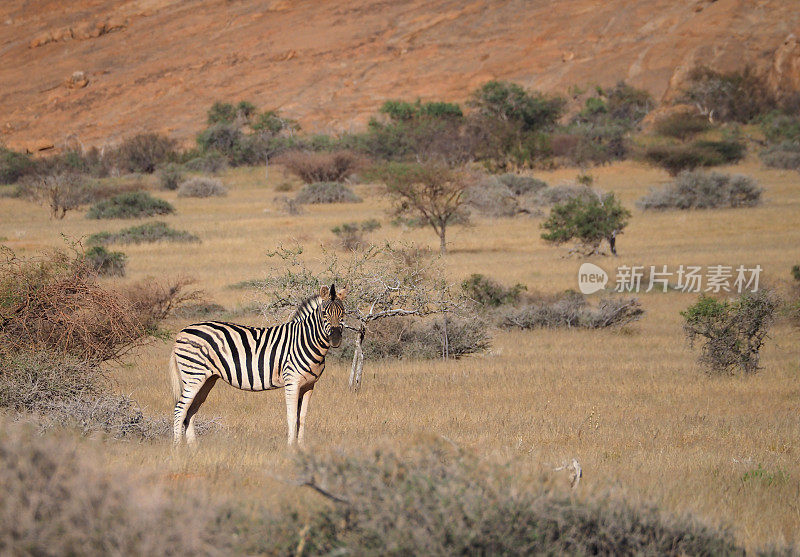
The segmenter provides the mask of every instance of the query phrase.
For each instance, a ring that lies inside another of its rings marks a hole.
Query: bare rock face
[[[117,141],[135,133],[169,128],[175,138],[189,143],[206,124],[205,111],[214,101],[249,100],[262,109],[274,109],[299,121],[307,132],[358,131],[387,99],[466,101],[473,90],[491,79],[509,80],[529,88],[566,95],[570,87],[612,86],[620,80],[647,90],[658,100],[676,98],[695,64],[723,71],[740,70],[748,64],[769,76],[771,87],[782,92],[800,88],[800,12],[796,0],[722,1],[698,0],[572,0],[557,3],[547,0],[497,2],[490,0],[412,0],[388,3],[375,0],[292,2],[288,0],[187,3],[180,0],[78,0],[66,3],[55,0],[40,0],[35,3],[0,2],[0,21],[4,21],[0,142],[19,144],[58,133],[77,136],[87,147]],[[92,80],[72,79],[61,85],[78,67]]]
[[[776,50],[773,61],[767,72],[767,81],[771,89],[777,93],[787,93],[800,91],[800,43],[794,34],[790,34]]]

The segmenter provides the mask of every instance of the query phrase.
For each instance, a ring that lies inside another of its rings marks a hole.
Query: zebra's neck
[[[302,301],[297,308],[290,321],[299,321],[308,318],[311,314],[316,313],[317,308],[321,305],[322,299],[320,296],[316,295]]]
[[[328,336],[325,331],[322,314],[320,307],[322,300],[318,295],[305,301],[298,309],[292,322],[303,330],[303,335],[298,335],[298,339],[302,339],[307,349],[310,349],[310,355],[315,362],[319,363],[323,362],[330,347],[330,341]]]

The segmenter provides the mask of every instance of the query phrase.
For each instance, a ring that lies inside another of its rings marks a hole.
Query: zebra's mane
[[[321,297],[318,295],[314,295],[303,300],[297,308],[290,321],[298,321],[308,316],[319,306],[322,301]]]

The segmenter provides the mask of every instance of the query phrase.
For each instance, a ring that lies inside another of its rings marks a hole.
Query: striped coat
[[[288,443],[303,442],[305,420],[312,391],[325,366],[325,357],[330,347],[338,347],[341,341],[344,310],[342,301],[346,293],[337,294],[333,284],[330,289],[323,287],[319,295],[311,297],[302,303],[290,322],[271,327],[253,327],[216,321],[197,323],[184,328],[177,336],[170,360],[170,371],[175,399],[174,418],[174,442],[180,443],[185,426],[187,443],[195,442],[194,421],[197,411],[218,379],[242,390],[259,391],[284,388],[287,409]]]

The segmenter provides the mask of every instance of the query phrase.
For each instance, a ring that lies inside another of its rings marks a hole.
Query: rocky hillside
[[[342,1],[326,0],[228,0],[206,1],[172,0],[33,0],[0,3],[0,143],[33,151],[77,143],[102,146],[141,131],[160,131],[188,142],[204,124],[205,111],[213,101],[246,99],[299,120],[307,131],[331,132],[358,128],[388,98],[465,100],[470,91],[491,78],[513,80],[527,87],[566,93],[570,86],[607,85],[623,79],[662,98],[672,95],[691,66],[701,63],[723,70],[740,68],[748,62],[769,75],[774,88],[800,88],[800,45],[791,33],[800,35],[800,14],[796,0],[474,0]]]

